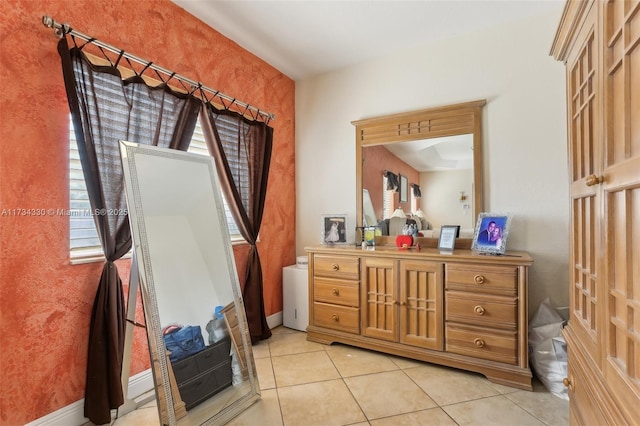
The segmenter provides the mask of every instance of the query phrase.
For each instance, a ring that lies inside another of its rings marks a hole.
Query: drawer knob
[[[485,341],[479,338],[475,338],[477,339],[474,339],[474,343],[477,347],[481,348],[485,346]]]
[[[476,314],[481,316],[482,315],[485,313],[485,309],[480,305],[478,305],[474,307],[474,311]]]
[[[477,284],[483,284],[485,281],[485,277],[482,275],[475,275],[474,278],[474,282]]]
[[[569,391],[572,391],[572,393],[574,389],[574,385],[571,379],[570,379],[566,377],[563,380],[563,385],[569,389]]]
[[[332,266],[331,265],[333,271],[338,271],[339,269],[339,265],[337,263],[333,263]]]
[[[333,320],[337,322],[339,321],[339,316],[337,314],[333,314],[332,317]]]
[[[338,296],[339,294],[339,289],[335,288],[332,289],[332,293],[334,296]]]
[[[602,176],[598,176],[594,174],[591,175],[586,177],[586,185],[590,187],[604,182],[604,178]]]

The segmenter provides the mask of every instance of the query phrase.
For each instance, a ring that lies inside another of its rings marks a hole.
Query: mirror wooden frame
[[[363,161],[362,148],[371,146],[466,134],[473,134],[474,166],[474,217],[478,216],[484,209],[483,189],[482,110],[487,100],[478,100],[469,102],[443,106],[396,114],[374,117],[350,122],[356,127],[356,194],[363,194]],[[356,200],[356,226],[362,226],[363,219],[363,199],[360,195]]]

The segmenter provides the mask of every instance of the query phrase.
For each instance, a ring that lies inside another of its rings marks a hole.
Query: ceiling
[[[298,0],[281,1],[267,0],[171,0],[176,4],[291,78],[297,81],[319,74],[336,70],[390,54],[397,51],[425,44],[555,10],[561,11],[564,0],[410,0],[363,0],[359,1],[331,0],[316,1]]]

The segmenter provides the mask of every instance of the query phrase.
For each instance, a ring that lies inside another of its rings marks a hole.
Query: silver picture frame
[[[472,250],[486,254],[494,254],[499,255],[505,253],[511,224],[511,214],[507,213],[499,213],[481,212],[478,216],[471,248]]]

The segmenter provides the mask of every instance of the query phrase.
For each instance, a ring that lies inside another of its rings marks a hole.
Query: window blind
[[[70,116],[69,121],[69,194],[70,206],[68,211],[70,227],[70,249],[73,258],[84,254],[91,255],[100,254],[102,250],[91,209],[76,140],[74,128]],[[208,150],[199,121],[195,128],[188,151],[192,153],[209,156]],[[229,231],[232,240],[243,240],[226,201],[223,194],[222,198]]]

